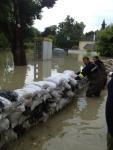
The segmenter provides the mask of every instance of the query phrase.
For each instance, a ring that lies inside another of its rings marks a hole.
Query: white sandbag
[[[0,114],[0,120],[1,120],[7,117],[8,113],[4,112],[3,112],[1,113]]]
[[[71,81],[68,81],[72,84],[70,85],[77,86],[78,83],[76,79],[75,81],[75,77],[78,76],[73,72],[75,71],[68,70],[64,71],[64,74],[68,75],[66,76],[70,78],[68,79]]]
[[[42,116],[43,114],[42,121],[45,122],[48,120],[49,116],[49,114],[44,112],[43,111]]]
[[[25,110],[25,106],[24,103],[22,104],[17,107],[16,107],[14,112],[9,114],[9,118],[11,125],[12,129],[13,128],[20,123],[18,122],[22,114]]]
[[[12,101],[11,103],[8,99],[5,98],[0,96],[0,102],[2,102],[3,103],[5,107],[11,106],[12,105]]]
[[[54,90],[56,91],[52,91],[51,94],[53,97],[57,98],[61,98],[61,94],[62,94],[60,90]]]
[[[78,81],[72,78],[70,78],[70,81],[71,85],[76,86],[78,85]]]
[[[20,105],[16,108],[16,111],[23,112],[25,111],[25,107],[24,103]]]
[[[31,127],[31,123],[30,125],[29,120],[25,120],[22,125],[24,127],[22,128],[29,129]]]
[[[13,113],[9,116],[9,120],[11,124],[12,129],[13,128],[19,124],[19,120],[23,112],[19,111],[15,111],[17,112]]]
[[[41,88],[37,86],[37,89],[35,85],[27,85],[27,87],[22,88],[24,89],[18,89],[14,91],[18,94],[18,101],[22,101],[26,104],[24,105],[31,105],[32,101],[32,98],[38,94],[39,97],[44,93],[46,92],[43,90],[41,90]]]
[[[23,123],[24,125],[26,121],[27,123],[27,121],[29,117],[30,116],[21,115],[19,119],[18,120],[18,125],[22,125],[23,127]]]
[[[78,85],[78,81],[74,78],[67,74],[66,73],[66,78],[68,78],[70,84],[76,87]]]
[[[29,88],[33,90],[32,92],[37,92],[37,93],[41,91],[41,87],[38,86],[34,84],[30,83],[28,84],[26,84],[23,89],[25,88]]]
[[[75,93],[71,92],[73,91],[68,91],[67,94],[68,97],[70,98],[74,97]]]
[[[66,82],[70,82],[71,81],[76,82],[75,78],[73,78],[70,74],[66,73],[65,73],[61,75],[62,79],[61,80]]]
[[[45,101],[52,98],[52,96],[48,93],[44,95],[41,97],[42,100]]]
[[[61,110],[65,105],[69,103],[69,99],[62,98],[59,102],[58,104],[57,102],[56,111],[57,111]]]
[[[51,103],[49,105],[50,108],[49,111],[49,115],[53,115],[56,111],[57,103],[55,102]]]
[[[3,132],[5,133],[3,133],[6,141],[9,141],[17,139],[17,134],[12,130],[14,129],[9,129],[5,131]]]
[[[9,120],[7,118],[3,118],[5,119],[0,120],[0,132],[8,129],[9,127]]]
[[[52,82],[56,84],[58,86],[61,81],[61,73],[59,74],[60,73],[56,74],[56,75],[45,78],[44,77],[44,81],[47,81]]]
[[[43,100],[39,98],[40,99],[34,100],[32,102],[31,107],[31,111],[35,109],[35,107],[36,107],[40,104],[41,104]]]
[[[32,83],[28,84],[26,84],[24,88],[22,90],[26,93],[28,94],[28,92],[31,96],[31,98],[37,95],[39,96],[37,97],[41,97],[42,95],[47,93],[46,89],[43,89],[37,85]]]
[[[37,89],[35,85],[30,85],[23,88],[23,90],[27,92],[32,94],[32,97],[36,95],[38,92],[39,94],[39,86]],[[40,89],[40,91],[41,91],[41,90]]]
[[[69,82],[63,81],[62,80],[61,85],[67,89],[71,89],[71,86],[67,83]]]
[[[34,82],[30,83],[38,86],[41,88],[45,89],[49,88],[54,89],[56,88],[56,84],[52,82],[46,81],[39,81],[38,82]]]
[[[65,81],[69,82],[69,76],[64,75],[66,74],[59,73],[55,75],[54,76],[43,79],[46,81],[49,81],[54,83],[58,85],[57,86],[60,84],[61,84],[61,82],[65,80]]]
[[[18,94],[18,101],[24,101],[24,99],[32,99],[32,95],[33,97],[32,92],[29,91],[24,89],[18,89],[14,91]]]
[[[75,78],[77,76],[74,71],[70,70],[65,70],[63,73],[68,75],[73,78]]]
[[[30,107],[31,107],[31,110],[34,110],[35,108],[36,107],[43,102],[47,100],[52,98],[52,97],[48,92],[42,95],[41,96],[41,97],[38,96],[34,97]]]
[[[0,101],[3,105],[3,109],[1,106],[0,110],[3,111],[7,111],[11,108],[12,104],[12,102],[11,102],[7,99],[3,97],[0,96]]]

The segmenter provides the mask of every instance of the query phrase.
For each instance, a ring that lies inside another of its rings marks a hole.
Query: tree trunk
[[[21,47],[15,46],[15,52],[13,54],[14,65],[17,66],[26,66],[26,61],[25,50],[20,48]]]
[[[14,10],[15,21],[16,21],[14,34],[14,38],[12,44],[12,50],[14,62],[15,67],[16,66],[22,66],[26,65],[26,58],[25,51],[23,47],[23,29],[20,18],[19,9],[19,5],[18,0],[13,0]]]
[[[12,44],[12,50],[14,62],[15,67],[16,66],[25,66],[26,64],[26,58],[25,51],[23,47],[23,39],[22,32],[22,28],[17,26],[16,28],[15,37]]]

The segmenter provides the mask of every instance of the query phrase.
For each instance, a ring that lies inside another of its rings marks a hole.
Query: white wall
[[[48,41],[43,41],[43,58],[41,59],[46,60],[50,60],[52,57],[52,42]]]

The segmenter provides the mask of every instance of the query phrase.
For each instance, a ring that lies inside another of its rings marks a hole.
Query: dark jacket
[[[96,59],[95,64],[97,64],[100,69],[102,65],[104,65],[102,61],[101,60],[97,60]]]
[[[108,94],[106,104],[106,119],[108,130],[108,131],[113,138],[113,75],[112,73],[112,77],[108,84]]]
[[[107,76],[106,70],[104,64],[101,60],[97,60],[96,62],[95,60],[95,64],[99,67],[97,68],[99,69],[101,74]]]
[[[85,76],[87,76],[89,80],[95,79],[96,75],[97,77],[98,70],[98,66],[95,64],[91,62],[90,62],[83,68],[81,73]]]

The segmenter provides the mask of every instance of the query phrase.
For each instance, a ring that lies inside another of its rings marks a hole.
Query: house
[[[91,32],[85,34],[81,41],[79,41],[79,50],[94,50],[95,46],[95,32],[91,31]]]

